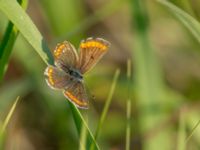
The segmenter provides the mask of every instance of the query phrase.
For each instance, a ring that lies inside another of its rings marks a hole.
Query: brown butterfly
[[[64,96],[77,106],[77,107],[87,109],[88,107],[88,98],[85,90],[84,83],[83,75],[95,66],[95,65],[107,51],[109,47],[110,43],[107,41],[101,38],[88,38],[88,39],[81,41],[79,49],[79,55],[73,45],[70,42],[66,41],[57,45],[54,51],[55,66],[51,66],[49,65],[46,69],[44,73],[46,80],[47,83],[51,88],[56,89],[63,90],[63,92]]]

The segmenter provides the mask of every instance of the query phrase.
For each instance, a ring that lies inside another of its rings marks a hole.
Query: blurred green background
[[[58,0],[54,1],[46,0],[28,0],[26,12],[39,30],[51,51],[53,51],[57,43],[68,40],[78,48],[81,40],[90,37],[102,37],[110,42],[111,46],[108,52],[92,71],[85,75],[86,85],[90,99],[90,108],[86,110],[80,110],[91,131],[95,133],[107,98],[110,93],[112,82],[116,69],[120,68],[120,75],[117,81],[114,94],[97,140],[100,149],[122,150],[126,149],[143,150],[169,150],[176,149],[181,150],[185,149],[194,150],[200,150],[200,129],[198,125],[200,118],[200,44],[200,27],[198,23],[200,19],[200,2],[185,0],[170,0],[170,5],[154,0],[150,1],[130,0],[123,1],[119,0]],[[9,111],[17,96],[21,96],[7,127],[3,144],[3,150],[48,150],[85,149],[80,147],[80,141],[69,104],[60,91],[55,91],[49,88],[45,82],[43,72],[47,66],[21,33],[19,33],[6,63],[7,69],[0,85],[0,126],[2,125]],[[4,45],[3,40],[9,20],[5,14],[0,10],[0,44]],[[131,99],[131,117],[127,120],[127,99]],[[131,78],[127,77],[127,60],[131,60]],[[0,0],[2,7],[5,0]],[[13,11],[13,15],[21,15]]]

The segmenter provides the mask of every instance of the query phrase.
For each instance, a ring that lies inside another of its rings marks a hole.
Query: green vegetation
[[[193,1],[161,0],[146,1],[134,0],[125,1],[117,0],[102,1],[60,0],[54,1],[44,0],[40,1],[14,0],[0,0],[0,123],[0,149],[51,149],[59,150],[74,149],[85,150],[108,149],[169,150],[173,149],[182,150],[198,150],[200,146],[199,140],[200,136],[200,108],[200,91],[200,55],[199,51],[200,43],[200,2]],[[71,42],[77,49],[81,40],[88,37],[102,37],[110,42],[111,46],[108,52],[92,71],[84,76],[90,102],[89,110],[80,110],[62,95],[62,92],[50,89],[46,84],[43,73],[47,65],[54,65],[54,60],[52,52],[57,43],[67,40]]]

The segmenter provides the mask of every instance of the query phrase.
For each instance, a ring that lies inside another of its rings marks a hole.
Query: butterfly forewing
[[[48,66],[45,71],[44,73],[46,81],[49,86],[54,89],[62,89],[66,88],[71,85],[73,81],[69,74],[68,74],[62,70],[58,68],[52,66]]]
[[[57,45],[54,51],[55,65],[60,68],[66,71],[66,69],[70,68],[74,68],[76,65],[78,61],[78,56],[76,50],[73,45],[69,42],[68,41],[64,41],[64,42]]]
[[[88,100],[84,85],[83,84],[82,82],[78,81],[77,81],[65,90],[64,91],[64,96],[66,97],[78,107],[86,109],[88,108]]]
[[[94,38],[89,38],[86,40],[81,42],[79,49],[79,60],[77,66],[77,67],[83,75],[86,71],[87,72],[94,67],[94,66],[101,58],[107,51],[110,44],[109,43],[109,42],[103,39],[99,38],[93,39]]]

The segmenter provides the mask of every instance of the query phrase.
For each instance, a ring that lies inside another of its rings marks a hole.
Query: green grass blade
[[[126,150],[130,150],[130,144],[131,130],[130,122],[131,116],[131,99],[127,99],[127,118],[126,133],[126,143],[125,148]]]
[[[19,99],[19,95],[13,104],[4,122],[3,123],[0,134],[2,138],[2,134],[4,133],[9,121],[10,120],[15,109],[18,101]]]
[[[99,149],[99,147],[96,142],[96,141],[88,127],[85,120],[83,118],[77,107],[69,101],[69,103],[73,116],[75,123],[79,136],[80,137],[81,135],[81,131],[83,127],[84,126],[87,130],[87,139],[86,141],[88,142],[86,144],[87,150],[91,144],[95,144],[94,145],[95,150],[98,149]]]
[[[95,133],[95,139],[97,139],[99,135],[99,133],[101,129],[103,124],[108,111],[109,107],[111,103],[112,98],[114,93],[118,78],[119,78],[120,71],[121,70],[117,69],[114,75],[114,76],[111,87],[108,97],[106,100],[106,102],[103,109],[100,119],[100,121],[99,121],[97,129]]]
[[[130,8],[132,12],[132,20],[134,24],[132,28],[134,31],[134,35],[133,39],[134,47],[132,50],[133,61],[134,67],[134,74],[135,88],[134,88],[137,99],[137,103],[139,119],[139,125],[141,134],[145,136],[146,133],[156,127],[162,120],[166,119],[167,115],[166,111],[162,108],[168,105],[169,101],[163,97],[165,93],[165,87],[162,74],[158,60],[155,54],[155,50],[152,45],[151,41],[149,37],[149,19],[148,14],[149,14],[148,10],[146,6],[147,3],[140,0],[130,0]],[[142,144],[144,150],[155,149],[160,149],[161,146],[163,150],[167,150],[172,148],[172,145],[170,143],[170,131],[163,130],[163,131],[156,135],[152,138],[145,138],[142,140],[143,146]],[[162,145],[167,145],[163,148]]]
[[[17,103],[19,99],[19,95],[13,104],[7,116],[6,117],[5,122],[4,120],[3,124],[0,129],[0,149],[4,149],[3,148],[4,139],[5,135],[4,136],[6,128],[12,116],[12,114],[13,114],[16,107]]]
[[[52,55],[45,42],[42,36],[30,18],[18,3],[14,0],[0,0],[0,9],[8,18],[16,27],[25,38],[38,53],[44,61],[46,63],[53,64],[53,59]],[[14,12],[16,13],[13,13]]]
[[[6,51],[4,50],[9,39],[10,35],[12,32],[13,28],[13,24],[10,22],[9,22],[5,32],[5,36],[4,34],[3,38],[1,42],[0,49],[0,59],[2,59],[3,53]],[[13,32],[15,33],[14,30]]]
[[[52,55],[45,42],[42,36],[35,25],[34,24],[29,17],[16,1],[12,0],[0,0],[0,9],[14,24],[29,43],[38,53],[43,60],[46,64],[53,64],[53,59]],[[99,149],[97,144],[93,136],[79,111],[74,105],[69,102],[70,107],[72,111],[74,120],[78,131],[79,136],[80,135],[81,129],[82,124],[85,125],[88,133],[87,140],[88,143],[95,143],[95,148],[98,149]]]
[[[8,25],[6,29],[5,35],[4,35],[0,45],[0,81],[2,80],[7,69],[9,58],[15,41],[18,35],[18,31],[15,26],[14,26],[12,22],[9,21]],[[20,0],[19,2],[21,6],[25,9],[27,8],[27,0]]]
[[[4,36],[2,42],[0,46],[0,53],[1,51],[0,56],[1,54],[0,59],[0,81],[2,80],[7,69],[8,61],[10,55],[12,50],[12,48],[17,37],[18,33],[18,31],[14,29],[13,23],[9,22]]]
[[[185,141],[187,143],[190,139],[194,133],[195,129],[197,129],[198,125],[199,127],[200,121],[200,120],[199,120],[194,127],[189,135],[189,137],[188,135]]]
[[[164,0],[156,0],[170,10],[181,22],[185,25],[194,36],[200,44],[200,23],[195,19],[187,13],[182,10],[173,4],[168,1]]]
[[[127,110],[127,117],[126,115],[127,119],[126,132],[126,141],[125,148],[126,150],[130,150],[130,145],[131,129],[131,123],[130,125],[131,121],[131,103],[130,94],[131,78],[131,62],[130,58],[127,62],[127,76],[128,86],[128,90],[127,90],[128,92],[127,107],[126,106]]]
[[[121,70],[117,69],[114,75],[110,91],[107,99],[106,100],[103,110],[101,115],[100,120],[97,127],[95,134],[95,139],[96,141],[98,137],[103,124],[108,111],[109,107],[111,103],[112,98],[114,93],[117,82],[120,72],[120,71]],[[93,145],[91,145],[91,147],[90,149],[94,150],[93,149]]]
[[[177,142],[178,140],[177,145],[177,150],[185,150],[186,146],[185,137],[186,137],[186,133],[185,118],[184,111],[182,111],[180,112],[179,123],[178,133],[178,137]]]
[[[80,143],[79,150],[86,150],[86,141],[87,137],[86,139],[87,135],[87,132],[85,131],[87,131],[85,126],[82,126],[82,128],[80,138]]]

